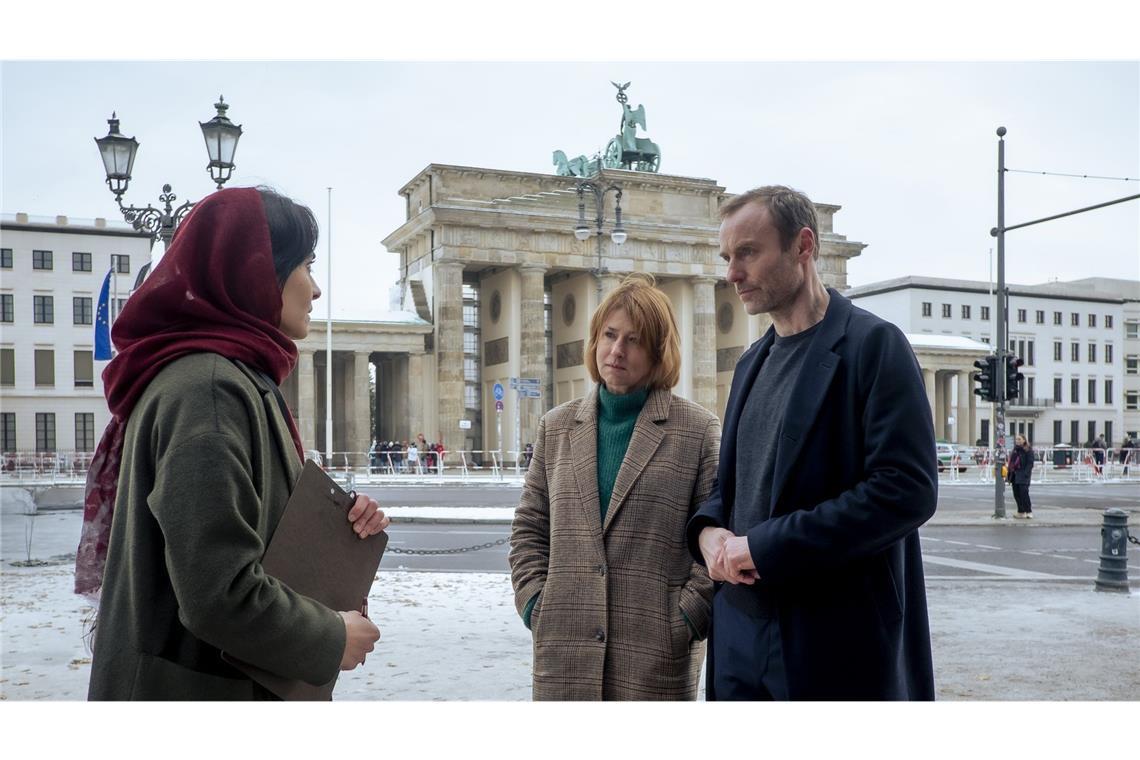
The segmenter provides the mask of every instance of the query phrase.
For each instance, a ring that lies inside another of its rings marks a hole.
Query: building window
[[[1113,364],[1113,344],[1106,344],[1104,347],[1104,364]]]
[[[1079,404],[1079,378],[1071,378],[1071,385],[1070,404]]]
[[[1114,384],[1113,379],[1109,378],[1104,380],[1104,403],[1107,405],[1113,405],[1113,396]]]
[[[1053,324],[1057,326],[1062,325],[1062,312],[1058,311],[1053,311]]]
[[[1062,403],[1062,378],[1056,377],[1053,381],[1053,399],[1055,404],[1059,404]]]
[[[1080,325],[1079,317],[1079,313],[1073,312],[1071,315],[1071,326],[1075,327],[1079,327]]]
[[[1062,442],[1061,436],[1062,434],[1062,420],[1053,420],[1053,444],[1056,445]]]
[[[1088,358],[1088,363],[1096,363],[1096,342],[1089,342],[1087,354]]]
[[[53,255],[52,251],[44,250],[33,250],[33,270],[53,270]]]
[[[982,335],[980,339],[982,343],[988,344],[986,345],[990,344],[990,336],[986,335]]]
[[[1091,328],[1096,328],[1096,313],[1089,313],[1087,316],[1088,322],[1087,326]]]
[[[1024,379],[1025,391],[1024,398],[1030,402],[1028,403],[1033,403],[1032,400],[1036,398],[1035,383],[1035,378],[1031,376]]]
[[[0,294],[0,322],[6,323],[10,323],[14,322],[14,298],[13,294]]]
[[[1044,310],[1036,310],[1035,314],[1035,318],[1036,324],[1044,324],[1045,320],[1045,314]]]
[[[15,385],[14,359],[14,348],[0,348],[0,386],[11,387]]]
[[[1011,340],[1011,351],[1013,351],[1016,357],[1022,359],[1024,363],[1029,364],[1026,360],[1026,342],[1023,338],[1017,341],[1017,346],[1016,350],[1013,349]]]
[[[1104,426],[1104,438],[1108,447],[1112,447],[1113,435],[1113,421],[1105,421]],[[1110,451],[1105,454],[1110,457],[1114,453]]]
[[[89,388],[93,387],[93,352],[84,350],[75,350],[73,353],[74,371],[74,383],[76,388]]]
[[[990,307],[986,306],[980,306],[980,319],[983,321],[990,321]]]
[[[961,308],[961,317],[963,320],[967,320],[971,319],[971,306],[963,304]]]
[[[7,269],[13,269],[13,256],[11,248],[0,248],[0,268]]]
[[[1025,356],[1025,364],[1032,367],[1035,363],[1034,352],[1034,340],[1028,340],[1026,346],[1027,352]]]
[[[951,304],[944,303],[942,306],[941,313],[943,318],[950,318],[952,313],[952,308]]]
[[[92,297],[79,297],[73,297],[73,324],[78,325],[92,325]]]
[[[922,317],[932,317],[932,302],[922,302],[921,310],[922,312]]]
[[[51,387],[55,385],[54,364],[54,351],[49,349],[34,349],[34,382],[37,387]]]
[[[15,418],[15,413],[11,412],[0,413],[0,451],[7,452],[13,452],[17,450]]]
[[[95,442],[94,417],[94,413],[75,413],[75,448],[77,451],[88,452],[93,451]]]
[[[54,324],[54,300],[53,296],[43,296],[33,295],[34,319],[34,324]]]
[[[1127,391],[1124,393],[1125,403],[1125,410],[1130,411],[1135,411],[1140,410],[1140,391]]]
[[[1134,320],[1126,320],[1125,325],[1125,339],[1136,339],[1140,338],[1140,321]]]
[[[1021,308],[1017,310],[1017,321],[1020,323],[1025,323],[1027,320],[1027,309]]]
[[[36,452],[54,452],[56,448],[55,413],[35,413],[36,440]]]
[[[114,271],[119,274],[130,274],[130,261],[129,256],[120,254],[111,254],[111,264]]]
[[[1104,325],[1106,329],[1113,329],[1113,316],[1108,314],[1104,315]]]
[[[1096,403],[1096,392],[1097,382],[1095,378],[1090,378],[1087,382],[1088,395],[1087,399],[1087,403],[1091,405]]]
[[[1070,424],[1070,445],[1079,446],[1079,420],[1072,420]]]
[[[73,271],[82,272],[92,272],[92,254],[89,252],[73,252],[72,257],[72,267]]]
[[[1096,438],[1096,422],[1090,419],[1087,423],[1087,427],[1088,437],[1087,442],[1091,445]]]
[[[1080,360],[1080,344],[1075,341],[1071,343],[1071,361],[1077,364]]]
[[[1061,341],[1054,341],[1053,346],[1053,359],[1058,362],[1062,361],[1063,349]]]
[[[1134,355],[1127,355],[1125,358],[1125,374],[1130,375],[1135,375],[1140,374],[1140,355]]]

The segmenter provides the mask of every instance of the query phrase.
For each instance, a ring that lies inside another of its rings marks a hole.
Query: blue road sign
[[[504,389],[501,383],[495,383],[493,386],[493,396],[496,401],[501,401],[504,397]]]

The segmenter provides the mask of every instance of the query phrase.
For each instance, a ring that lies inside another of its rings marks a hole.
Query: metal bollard
[[[1128,513],[1115,507],[1104,511],[1102,531],[1102,546],[1099,558],[1100,562],[1094,588],[1101,591],[1129,592],[1129,587],[1127,573]]]

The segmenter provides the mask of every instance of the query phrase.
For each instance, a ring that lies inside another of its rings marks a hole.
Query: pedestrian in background
[[[591,318],[586,363],[596,387],[585,397],[557,406],[541,419],[512,531],[509,557],[516,607],[534,639],[533,696],[534,700],[695,700],[709,620],[712,583],[704,569],[690,558],[684,542],[685,523],[712,491],[717,466],[720,425],[709,410],[670,392],[681,376],[680,338],[670,301],[649,276],[633,274],[605,297]]]
[[[1134,457],[1133,449],[1136,445],[1135,441],[1130,436],[1126,435],[1119,452],[1119,462],[1123,467],[1122,476],[1127,478],[1129,471],[1129,465]]]
[[[1035,454],[1030,444],[1024,436],[1019,434],[1015,436],[1015,445],[1010,456],[1007,479],[1011,484],[1017,508],[1015,518],[1032,519],[1032,507],[1029,492],[1032,470],[1035,463]]]
[[[219,191],[200,201],[184,220],[166,254],[123,309],[111,332],[118,353],[103,372],[105,391],[112,418],[94,456],[89,475],[75,577],[76,593],[100,597],[88,696],[94,700],[272,700],[274,695],[221,658],[222,652],[281,677],[319,685],[360,664],[380,633],[359,611],[333,611],[266,575],[259,564],[302,469],[302,447],[296,424],[278,387],[298,361],[295,341],[307,336],[312,302],[321,293],[310,273],[318,227],[310,210],[266,189],[236,188]],[[382,531],[389,522],[373,499],[360,495],[346,517],[361,538]]]

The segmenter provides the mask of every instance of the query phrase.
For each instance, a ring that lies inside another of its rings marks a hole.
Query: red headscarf
[[[199,202],[181,224],[171,246],[141,287],[132,295],[113,326],[112,340],[119,352],[102,372],[105,394],[112,417],[95,452],[87,480],[83,527],[76,560],[76,593],[96,597],[101,586],[117,490],[124,433],[132,409],[153,378],[169,363],[191,353],[212,352],[256,367],[280,384],[296,364],[297,347],[279,328],[283,303],[275,272],[269,232],[260,192],[250,187],[218,191]],[[286,416],[299,456],[303,456],[300,437],[291,414]]]

